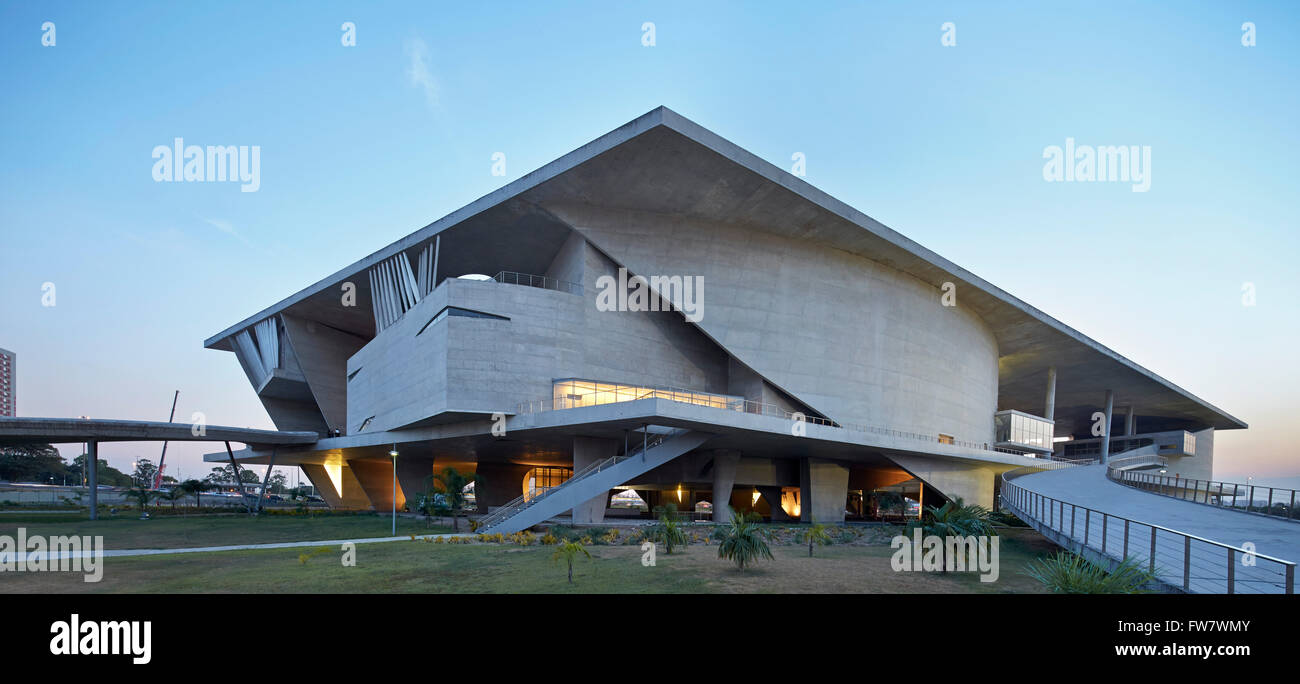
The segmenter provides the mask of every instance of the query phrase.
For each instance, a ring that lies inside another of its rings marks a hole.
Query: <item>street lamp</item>
[[[392,490],[392,536],[396,536],[396,489],[397,485],[396,474],[396,463],[398,452],[394,443],[389,453],[393,463]]]

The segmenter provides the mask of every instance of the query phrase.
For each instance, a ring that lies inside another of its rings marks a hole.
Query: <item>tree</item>
[[[157,498],[170,502],[173,512],[176,508],[176,502],[188,494],[185,490],[179,487],[172,487],[174,488],[157,493]]]
[[[573,572],[574,562],[579,553],[585,555],[587,559],[591,559],[591,554],[579,543],[572,541],[566,541],[553,553],[552,558],[553,563],[558,561],[562,558],[566,561],[568,569],[568,583],[573,584]]]
[[[179,485],[178,489],[184,492],[188,495],[193,495],[196,500],[196,508],[201,508],[201,493],[211,488],[211,483],[202,480],[189,479]]]
[[[285,491],[287,483],[287,478],[285,474],[277,471],[272,474],[268,481],[268,486],[271,491],[278,494],[282,494]]]
[[[242,468],[238,468],[238,475],[236,475],[236,469],[234,465],[221,466],[213,467],[210,473],[204,478],[207,482],[220,485],[253,484],[259,483],[259,479],[256,474],[250,470]]]
[[[751,565],[759,559],[773,560],[773,555],[757,524],[760,517],[751,512],[741,513],[729,507],[731,522],[722,529],[722,538],[719,548],[718,557],[733,561],[743,574],[746,565]]]
[[[157,473],[157,466],[153,464],[151,460],[146,458],[140,458],[135,463],[135,468],[132,474],[132,479],[138,486],[151,489],[154,478]]]
[[[439,491],[443,496],[452,513],[454,530],[458,532],[458,517],[466,502],[465,488],[471,484],[479,482],[478,474],[462,474],[452,467],[448,466],[440,473],[431,475],[426,481],[427,486],[436,480],[440,486]]]
[[[885,491],[875,493],[878,514],[885,510],[896,509],[899,511],[900,518],[905,517],[905,512],[906,498],[897,492]]]
[[[118,487],[128,487],[133,484],[131,476],[111,467],[105,459],[99,458],[97,462],[97,484]],[[70,478],[79,484],[84,483],[89,485],[86,460],[87,455],[83,453],[73,459],[73,463],[68,470]]]
[[[814,522],[811,528],[805,531],[803,536],[808,545],[808,553],[809,557],[813,557],[814,544],[823,545],[830,543],[831,539],[829,534],[823,524]]]
[[[145,508],[150,499],[154,496],[153,492],[144,487],[130,488],[126,493],[126,497],[137,501],[139,505],[142,519],[146,517]]]
[[[675,505],[670,504],[665,506],[656,507],[655,512],[659,514],[659,522],[651,528],[650,535],[653,540],[664,543],[667,554],[671,555],[675,546],[684,546],[687,542],[684,530],[682,529]]]
[[[67,467],[56,449],[49,444],[29,443],[0,448],[0,480],[37,482],[46,483],[52,480],[60,481],[69,474]]]

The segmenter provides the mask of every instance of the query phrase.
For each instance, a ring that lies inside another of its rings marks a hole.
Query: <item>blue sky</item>
[[[1244,420],[1252,429],[1216,435],[1217,477],[1300,475],[1290,440],[1300,376],[1294,348],[1300,323],[1296,297],[1298,143],[1300,11],[1294,3],[571,3],[4,3],[0,8],[0,346],[19,353],[19,414],[163,419],[174,389],[181,389],[178,417],[202,410],[210,423],[272,427],[232,355],[201,349],[202,339],[656,106],[666,105],[781,167],[804,153],[808,181]],[[151,151],[177,137],[191,144],[261,146],[260,190],[249,194],[230,183],[155,183]],[[1151,146],[1151,189],[1137,194],[1121,183],[1045,183],[1042,150],[1069,137],[1079,144]],[[202,472],[200,445],[172,445],[168,459],[186,475]],[[118,468],[138,455],[156,458],[155,445],[110,445],[103,450]],[[955,23],[957,46],[940,45],[942,23]],[[507,176],[491,175],[493,153],[506,153]],[[1257,46],[1243,48],[1241,25],[1255,23]],[[341,46],[341,26],[356,24],[356,47]],[[56,306],[41,306],[45,282],[56,284]],[[643,23],[655,23],[655,46],[642,46]],[[41,45],[45,21],[55,23],[55,46]],[[1256,286],[1256,306],[1241,305],[1245,282]]]

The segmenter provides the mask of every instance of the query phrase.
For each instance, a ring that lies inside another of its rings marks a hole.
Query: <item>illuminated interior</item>
[[[558,486],[573,476],[573,469],[565,467],[538,467],[527,472],[522,482],[523,491],[522,493],[527,501],[551,488]]]
[[[662,388],[617,384],[574,379],[566,379],[553,383],[553,397],[556,409],[562,409],[632,401],[648,398],[658,398],[704,406],[736,410],[744,410],[744,401],[742,397],[670,388]]]

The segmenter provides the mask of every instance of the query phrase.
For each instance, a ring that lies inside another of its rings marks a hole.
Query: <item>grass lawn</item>
[[[141,521],[135,511],[130,512],[90,522],[85,514],[24,514],[14,513],[0,515],[0,535],[16,537],[19,526],[25,528],[28,535],[103,536],[105,549],[161,549],[245,544],[383,537],[391,535],[391,518],[372,514],[343,515],[323,514],[311,516],[263,515],[253,518],[245,514],[226,515],[160,516]],[[448,527],[427,527],[424,522],[412,519],[398,518],[398,534],[424,534],[450,532]]]
[[[75,573],[19,573],[0,575],[0,592],[47,593],[143,593],[148,592],[207,593],[810,593],[1044,593],[1041,584],[1021,574],[1028,561],[1056,550],[1049,542],[1029,530],[1005,533],[1000,546],[1000,577],[995,583],[981,583],[977,575],[893,571],[889,563],[894,550],[886,546],[821,546],[810,559],[804,546],[773,546],[775,561],[760,563],[742,574],[731,564],[717,558],[717,545],[692,545],[667,556],[660,547],[655,567],[642,567],[639,546],[587,546],[594,558],[577,560],[574,585],[567,584],[565,565],[551,563],[552,546],[454,545],[407,541],[357,545],[356,567],[342,567],[338,548],[309,558],[305,565],[298,558],[303,549],[264,550],[105,559],[103,582],[88,585]]]

